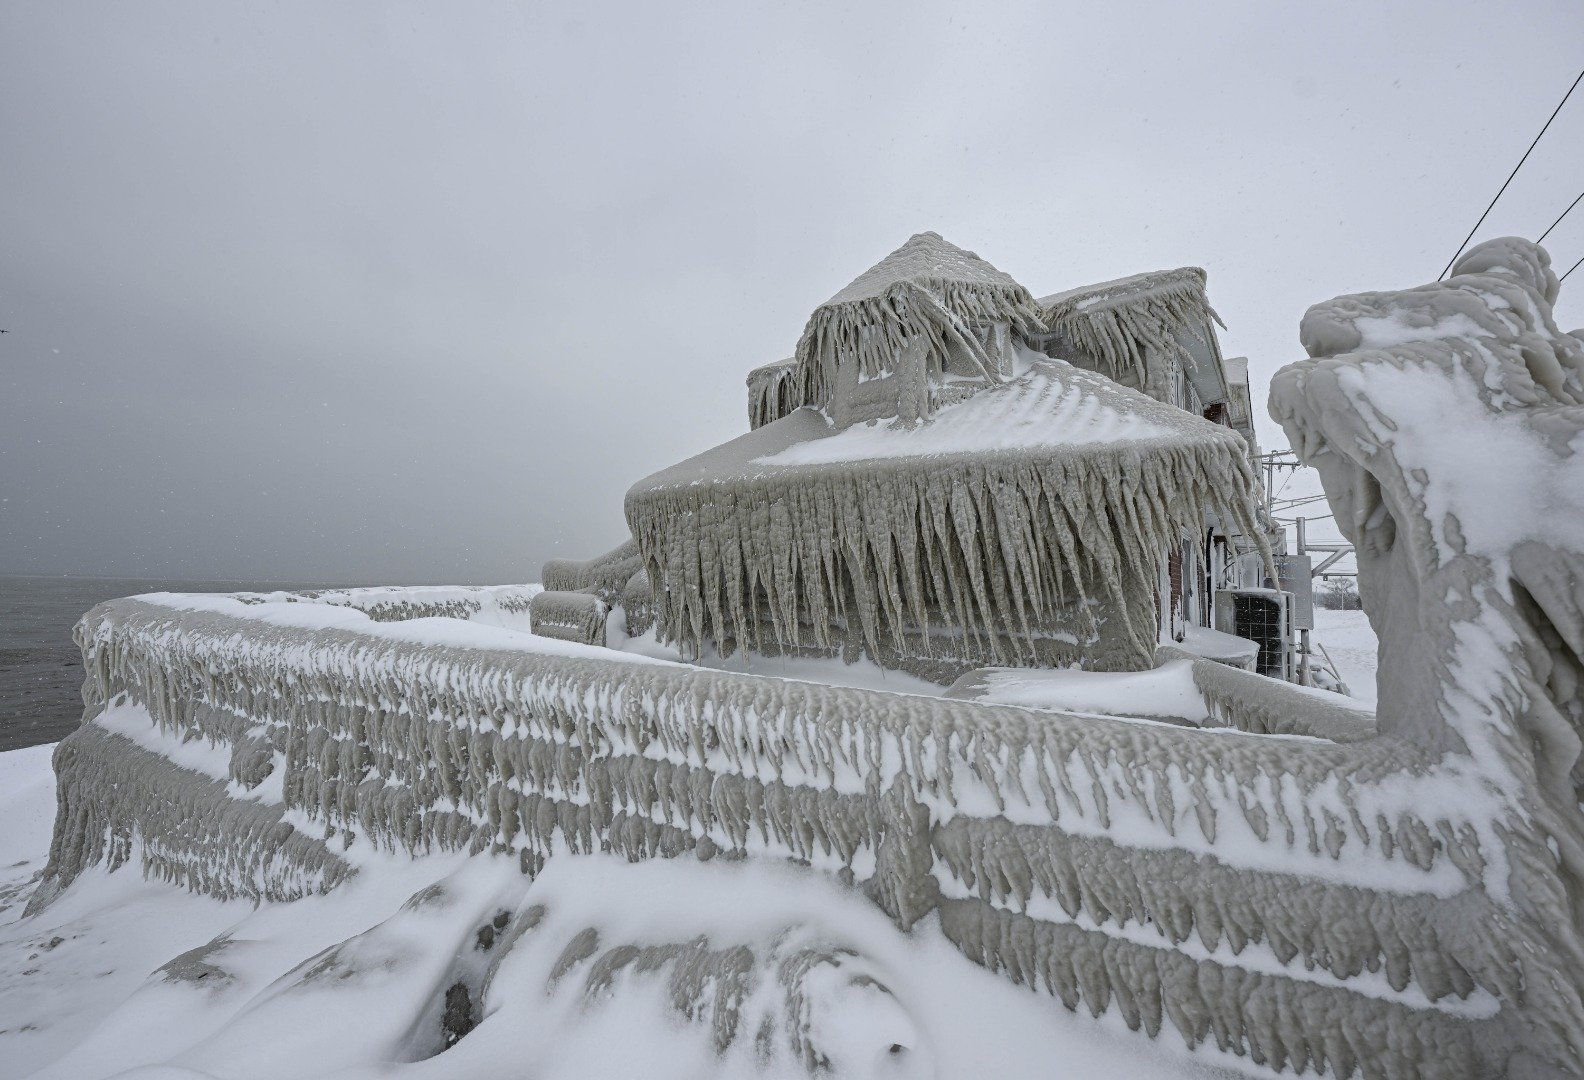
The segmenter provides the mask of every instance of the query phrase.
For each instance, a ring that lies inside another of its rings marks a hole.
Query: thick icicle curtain
[[[1071,291],[1045,300],[1042,318],[1050,330],[1060,334],[1084,355],[1063,357],[1076,362],[1090,361],[1097,371],[1118,382],[1159,396],[1177,365],[1186,358],[1187,349],[1178,332],[1185,332],[1208,346],[1211,322],[1220,323],[1205,294],[1206,273],[1196,266],[1143,274],[1117,281]]]
[[[1254,536],[1255,478],[1240,437],[1229,430],[1183,418],[1195,428],[1190,434],[1087,445],[789,467],[765,465],[710,479],[684,467],[643,481],[628,493],[627,516],[651,579],[661,634],[695,653],[706,643],[830,647],[858,634],[872,656],[913,652],[919,631],[951,628],[998,662],[1018,662],[1034,631],[1070,624],[1075,611],[1126,620],[1127,656],[1107,666],[1149,667],[1155,646],[1154,589],[1161,559],[1185,538],[1199,535],[1210,511]]]
[[[795,361],[790,359],[779,363],[762,366],[751,371],[747,377],[750,429],[756,429],[774,421],[809,403],[801,399]]]
[[[839,367],[854,363],[862,379],[888,372],[905,345],[920,336],[929,342],[927,361],[930,371],[938,375],[953,344],[988,368],[989,361],[972,328],[1003,322],[1026,338],[1042,329],[1041,316],[1029,290],[973,253],[956,247],[932,232],[918,234],[814,311],[798,343],[795,355],[795,396],[801,404],[823,405],[828,401]]]

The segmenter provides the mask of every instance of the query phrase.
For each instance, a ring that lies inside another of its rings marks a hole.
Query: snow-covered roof
[[[1042,321],[1029,290],[974,253],[957,247],[931,231],[917,234],[814,310],[798,343],[795,356],[800,401],[820,405],[829,401],[839,366],[852,364],[863,379],[891,371],[906,344],[918,338],[929,342],[929,370],[943,370],[947,348],[956,347],[977,358],[988,371],[990,364],[971,330],[1000,322],[1027,336],[1037,333]]]
[[[1121,595],[1139,582],[1139,626],[1124,613],[1134,665],[1148,664],[1155,646],[1152,606],[1155,561],[1184,535],[1198,535],[1210,510],[1253,531],[1254,477],[1236,433],[1086,370],[1025,351],[1022,373],[942,409],[915,427],[890,419],[840,428],[818,409],[804,408],[642,480],[627,493],[626,516],[648,566],[663,631],[691,649],[710,641],[756,641],[762,632],[796,644],[800,632],[825,645],[843,626],[871,643],[910,649],[906,636],[932,604],[951,610],[950,621],[979,638],[982,631],[1011,648],[1030,640],[1029,625],[1066,618],[1058,596]]]
[[[941,458],[993,458],[1029,462],[1048,455],[1148,455],[1156,444],[1163,455],[1196,443],[1233,442],[1227,429],[1116,383],[1098,373],[1024,350],[1020,374],[1003,384],[985,387],[960,402],[942,407],[929,419],[912,427],[892,419],[840,428],[821,412],[806,408],[655,474],[635,485],[633,493],[657,487],[767,478],[782,472],[813,472],[820,467],[867,462],[916,460],[933,468]]]
[[[944,286],[957,286],[980,290],[1003,290],[1028,296],[1027,291],[1012,278],[976,254],[951,244],[935,232],[927,231],[915,235],[831,297],[821,308],[860,302],[883,296],[899,283],[918,285],[937,290]]]
[[[929,421],[914,427],[893,421],[854,425],[792,446],[755,461],[764,465],[797,465],[991,452],[1051,450],[1162,439],[1173,440],[1194,435],[1182,421],[1184,415],[1138,393],[1127,391],[1101,376],[1060,362],[1038,363],[1008,383],[981,391],[960,402],[940,408]]]
[[[765,377],[778,376],[795,365],[795,359],[790,357],[783,360],[765,364],[750,370],[746,378],[751,386],[757,379]]]
[[[1202,268],[1189,266],[1172,269],[1139,273],[1103,282],[1084,285],[1049,295],[1038,300],[1038,306],[1049,320],[1058,320],[1071,314],[1103,310],[1130,303],[1151,295],[1161,296],[1203,293],[1208,277]]]
[[[1188,374],[1201,398],[1207,402],[1226,400],[1225,376],[1219,365],[1211,322],[1220,323],[1205,294],[1206,274],[1200,267],[1180,268],[1142,273],[1052,294],[1037,302],[1048,330],[1081,352],[1082,358],[1113,379],[1163,398],[1169,391],[1171,370],[1178,365]]]
[[[745,379],[748,388],[750,428],[757,428],[780,418],[806,403],[799,398],[796,380],[797,369],[796,360],[789,358],[781,362],[764,365],[751,370]]]

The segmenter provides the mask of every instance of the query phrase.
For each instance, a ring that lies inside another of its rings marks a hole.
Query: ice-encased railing
[[[1363,604],[1380,641],[1379,724],[1382,734],[1406,738],[1449,763],[1464,758],[1476,765],[1469,793],[1502,804],[1511,883],[1500,896],[1508,925],[1525,927],[1534,967],[1524,985],[1523,1009],[1550,1044],[1493,1075],[1579,1075],[1584,1072],[1584,764],[1584,446],[1584,341],[1558,330],[1551,314],[1560,284],[1545,250],[1525,239],[1503,238],[1478,245],[1461,258],[1445,281],[1412,289],[1342,296],[1309,309],[1301,325],[1301,341],[1314,359],[1285,368],[1272,382],[1271,409],[1303,461],[1317,468],[1341,530],[1355,546]]]
[[[1526,1040],[1547,1049],[1532,1029],[1533,933],[1508,899],[1530,863],[1510,850],[1523,842],[1502,803],[1470,796],[1468,770],[1393,736],[1338,742],[1072,716],[615,659],[610,653],[524,637],[499,648],[433,644],[399,624],[307,627],[268,621],[268,604],[125,599],[97,607],[78,627],[88,668],[86,724],[60,751],[61,813],[43,895],[54,893],[121,836],[151,866],[189,838],[166,834],[156,807],[196,781],[175,768],[148,777],[129,799],[105,782],[126,765],[124,737],[103,737],[93,720],[109,704],[141,706],[162,732],[231,745],[239,787],[261,784],[261,748],[275,765],[291,841],[331,853],[354,832],[393,850],[513,851],[533,874],[558,838],[575,850],[611,850],[633,858],[677,855],[791,858],[853,880],[905,927],[931,911],[970,958],[1098,1013],[1114,1005],[1132,1026],[1155,1034],[1166,1019],[1192,1044],[1207,1039],[1271,1065],[1388,1077],[1488,1075],[1488,1062]],[[182,880],[204,891],[237,891],[224,862]],[[1289,712],[1320,700],[1293,689]],[[249,842],[269,853],[270,834]]]

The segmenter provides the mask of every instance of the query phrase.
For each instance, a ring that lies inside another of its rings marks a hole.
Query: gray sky
[[[745,429],[745,371],[789,354],[809,310],[914,232],[933,228],[1043,293],[1128,273],[1184,264],[1205,265],[1228,353],[1250,355],[1264,442],[1279,442],[1262,406],[1268,376],[1300,355],[1295,325],[1308,304],[1342,292],[1432,281],[1584,62],[1584,4],[1569,0],[1500,3],[804,4],[88,4],[14,0],[0,5],[0,328],[0,523],[0,571],[411,582],[536,580],[544,557],[593,555],[623,538],[622,494],[634,480]],[[1584,91],[1574,97],[1480,235],[1538,234],[1584,186]],[[1563,270],[1584,253],[1584,207],[1547,241]],[[1558,306],[1564,329],[1584,324],[1584,269]]]

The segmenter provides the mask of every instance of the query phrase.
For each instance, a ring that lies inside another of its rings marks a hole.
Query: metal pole
[[[1265,507],[1267,524],[1272,521],[1273,511],[1273,497],[1272,493],[1275,468],[1275,461],[1274,456],[1266,457],[1264,462],[1265,470]]]
[[[1310,656],[1310,631],[1306,628],[1300,628],[1299,633],[1300,671],[1300,685],[1312,686]],[[1295,521],[1297,556],[1302,557],[1307,554],[1306,518],[1300,515]],[[1303,583],[1305,587],[1312,588],[1312,579]]]

